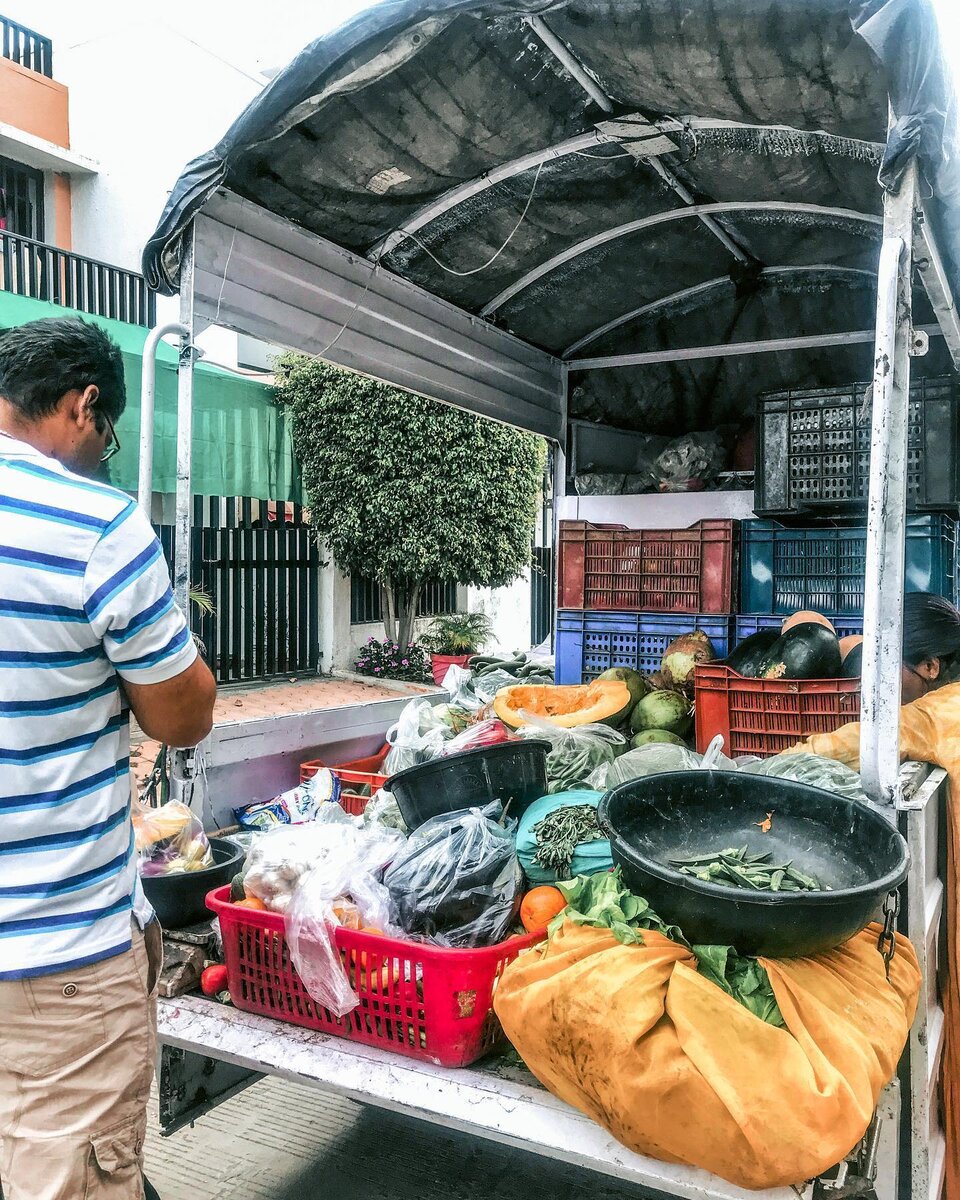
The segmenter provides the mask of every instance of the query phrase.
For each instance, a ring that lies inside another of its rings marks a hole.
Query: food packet
[[[132,814],[136,849],[138,853],[140,875],[149,877],[203,869],[213,865],[213,856],[200,819],[181,801],[173,800],[157,808],[151,808],[141,802],[134,803]]]

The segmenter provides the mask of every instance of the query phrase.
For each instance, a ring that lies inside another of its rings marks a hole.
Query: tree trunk
[[[396,640],[403,649],[414,641],[414,631],[419,597],[423,583],[419,581],[403,589],[397,603],[397,612],[398,632]]]
[[[386,640],[392,642],[400,642],[397,633],[397,610],[394,590],[391,583],[382,585],[382,617]]]

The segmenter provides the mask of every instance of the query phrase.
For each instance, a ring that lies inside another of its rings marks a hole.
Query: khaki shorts
[[[147,1104],[156,1061],[156,987],[162,962],[162,942],[159,924],[154,921],[143,934],[134,922],[131,951],[97,963],[51,975],[0,983],[0,1174],[4,1200],[142,1200],[142,1160]]]

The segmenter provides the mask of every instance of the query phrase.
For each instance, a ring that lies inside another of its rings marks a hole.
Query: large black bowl
[[[905,881],[909,862],[907,845],[895,827],[866,805],[797,782],[745,773],[699,770],[650,776],[625,783],[602,797],[597,821],[610,840],[613,860],[620,866],[626,887],[647,899],[664,921],[680,926],[690,943],[732,945],[742,954],[792,958],[822,952],[842,944],[874,919],[886,894]],[[750,853],[769,852],[779,861],[792,860],[795,867],[812,875],[832,890],[808,893],[747,892],[685,876],[669,865],[671,859],[747,844]],[[773,813],[771,830],[764,834],[758,826],[768,812]]]
[[[386,786],[396,800],[404,820],[411,831],[433,817],[469,808],[482,808],[496,799],[509,806],[508,816],[516,820],[535,800],[545,795],[547,790],[546,759],[550,746],[546,741],[519,739],[460,752],[408,769],[392,777]]]
[[[204,900],[208,892],[229,882],[240,869],[246,852],[230,839],[211,837],[209,840],[215,864],[202,870],[141,877],[144,892],[164,929],[175,929],[210,920],[211,916]]]

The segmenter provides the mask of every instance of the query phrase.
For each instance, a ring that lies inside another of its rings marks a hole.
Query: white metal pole
[[[174,333],[189,340],[189,328],[178,322],[170,322],[150,330],[143,347],[140,410],[140,447],[138,489],[138,504],[149,520],[152,515],[152,499],[156,358],[160,343],[164,337]]]
[[[194,350],[192,344],[194,293],[194,227],[192,226],[183,234],[184,250],[181,263],[180,312],[182,328],[178,382],[177,461],[175,538],[174,595],[189,624],[189,585],[190,563],[193,370]]]
[[[897,192],[884,194],[884,235],[879,265],[866,558],[862,692],[861,771],[865,789],[874,801],[887,806],[896,805],[899,792],[899,714],[901,695],[902,625],[904,578],[905,521],[907,494],[906,467],[909,406],[913,236],[917,197],[917,166],[911,164]]]

